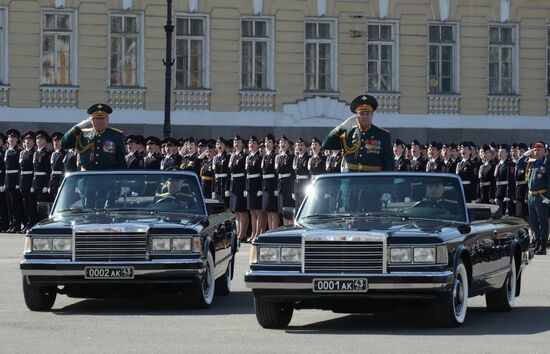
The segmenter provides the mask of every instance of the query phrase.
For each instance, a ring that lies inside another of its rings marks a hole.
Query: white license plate
[[[313,292],[338,293],[363,293],[368,291],[368,283],[366,278],[353,278],[349,279],[313,279]]]
[[[100,266],[96,267],[85,267],[85,279],[134,279],[134,267],[103,267]]]

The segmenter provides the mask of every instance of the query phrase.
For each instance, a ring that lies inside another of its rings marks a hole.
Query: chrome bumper
[[[452,287],[454,273],[450,270],[438,272],[395,272],[383,274],[367,274],[313,273],[307,274],[296,271],[248,271],[245,276],[246,287],[255,290],[308,290],[313,291],[313,279],[366,278],[368,282],[368,290],[443,290]]]

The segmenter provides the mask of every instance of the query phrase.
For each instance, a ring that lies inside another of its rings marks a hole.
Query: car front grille
[[[384,245],[383,241],[354,242],[342,241],[308,241],[307,238],[304,242],[304,271],[308,273],[384,273]]]
[[[75,233],[75,260],[80,261],[138,261],[147,259],[147,233],[123,232],[125,233]]]

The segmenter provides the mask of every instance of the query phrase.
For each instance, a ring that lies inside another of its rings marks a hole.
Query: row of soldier
[[[126,167],[130,169],[178,169],[196,172],[201,182],[205,196],[223,201],[236,216],[239,225],[248,225],[251,215],[252,238],[266,229],[279,226],[283,207],[298,207],[306,194],[305,189],[311,179],[319,174],[341,172],[340,150],[321,150],[322,142],[315,137],[309,141],[299,138],[293,143],[285,135],[279,139],[269,134],[261,140],[253,136],[246,140],[238,136],[228,140],[224,139],[166,138],[162,140],[152,136],[145,138],[136,134],[126,137]],[[528,157],[523,156],[528,149],[525,144],[487,144],[480,148],[470,142],[459,144],[442,144],[435,142],[424,145],[415,140],[409,145],[396,138],[393,144],[395,170],[457,173],[461,177],[467,200],[498,204],[506,214],[525,217],[527,211],[525,174]],[[20,133],[15,129],[9,129],[4,136],[0,132],[0,231],[16,232],[27,229],[37,222],[36,203],[40,201],[53,201],[65,172],[79,170],[77,155],[72,149],[65,151],[61,145],[62,133],[56,132],[50,136],[44,131]],[[247,236],[247,230],[241,226],[239,236],[244,241]],[[292,221],[284,219],[282,223],[287,224]]]

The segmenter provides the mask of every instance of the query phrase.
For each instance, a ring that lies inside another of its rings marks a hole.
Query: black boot
[[[536,252],[540,250],[541,246],[541,244],[539,240],[536,240],[535,243],[535,249],[534,247],[533,252]]]
[[[535,251],[535,255],[546,255],[547,253],[546,247],[545,246],[541,248],[536,252]]]

